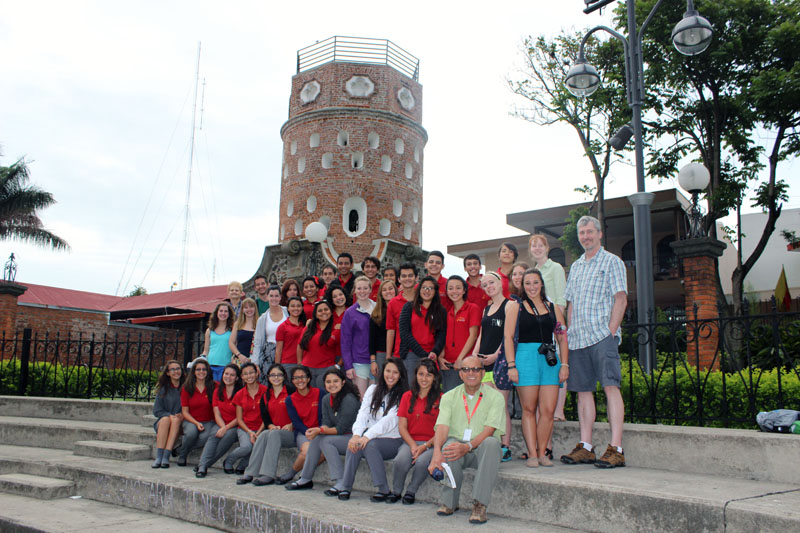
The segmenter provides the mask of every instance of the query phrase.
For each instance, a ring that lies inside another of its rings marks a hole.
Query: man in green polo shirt
[[[440,401],[440,409],[435,428],[433,455],[428,469],[431,473],[438,468],[442,470],[442,463],[447,463],[452,471],[456,488],[444,487],[442,496],[443,502],[436,513],[441,516],[451,515],[457,510],[464,468],[476,468],[476,473],[473,485],[473,507],[469,522],[477,524],[486,523],[486,512],[496,480],[502,454],[500,438],[504,433],[506,412],[504,398],[497,390],[481,383],[484,376],[484,369],[481,360],[474,355],[463,359],[460,374],[463,384],[445,394]]]

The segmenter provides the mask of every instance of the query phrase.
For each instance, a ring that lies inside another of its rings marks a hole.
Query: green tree
[[[647,172],[657,178],[675,177],[679,163],[689,157],[698,157],[710,171],[711,182],[706,193],[707,206],[706,231],[716,237],[716,221],[733,211],[739,213],[745,196],[752,195],[753,206],[761,208],[768,216],[751,254],[744,258],[739,245],[737,263],[732,276],[734,313],[742,313],[745,278],[761,255],[775,228],[787,191],[787,184],[778,177],[778,164],[800,153],[800,49],[797,45],[800,35],[800,2],[796,0],[696,0],[696,7],[714,26],[714,41],[705,53],[689,58],[680,55],[671,45],[671,30],[682,15],[683,5],[679,1],[661,5],[646,33],[643,52],[648,100],[647,135],[650,151]],[[637,4],[637,16],[642,22],[657,0],[640,0]],[[619,5],[615,24],[625,26],[625,6]]]
[[[149,294],[146,288],[144,287],[139,285],[135,285],[133,290],[129,292],[125,297],[129,297],[145,295]]]
[[[568,212],[568,216],[565,220],[566,224],[562,233],[559,239],[565,249],[570,253],[573,258],[578,258],[585,252],[577,236],[577,222],[581,217],[589,214],[589,209],[584,206],[580,206]]]
[[[589,210],[595,210],[602,227],[605,229],[604,187],[612,165],[616,160],[608,141],[620,127],[630,119],[630,111],[626,104],[623,63],[620,59],[622,52],[619,43],[610,41],[600,44],[594,39],[590,39],[586,48],[604,76],[604,83],[592,97],[587,99],[574,97],[565,88],[564,81],[570,65],[576,61],[582,34],[569,34],[564,32],[552,39],[528,36],[523,43],[525,66],[506,79],[510,89],[527,100],[526,106],[512,111],[512,115],[541,126],[548,126],[564,123],[572,127],[577,135],[584,155],[589,162],[595,185],[595,197]],[[603,231],[604,244],[607,234]]]
[[[29,170],[23,158],[8,167],[0,167],[0,240],[15,239],[58,250],[69,250],[70,248],[66,241],[44,228],[42,222],[37,213],[56,202],[52,194],[32,185],[28,185],[29,179]]]

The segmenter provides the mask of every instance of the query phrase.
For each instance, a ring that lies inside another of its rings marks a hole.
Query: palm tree
[[[23,158],[8,167],[0,166],[0,240],[13,239],[30,242],[42,246],[60,250],[71,250],[66,241],[46,229],[36,212],[47,207],[56,202],[52,194],[32,185],[28,185],[29,177],[29,170]]]

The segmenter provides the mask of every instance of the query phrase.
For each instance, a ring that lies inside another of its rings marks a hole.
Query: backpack
[[[768,432],[791,433],[791,427],[793,423],[800,419],[800,411],[784,409],[780,409],[767,412],[759,412],[756,417],[756,421],[762,431]]]

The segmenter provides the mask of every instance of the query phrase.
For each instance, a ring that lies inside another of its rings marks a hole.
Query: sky
[[[584,15],[582,0],[550,2],[506,1],[495,3],[408,0],[402,3],[265,2],[143,1],[133,3],[89,1],[67,2],[33,0],[5,3],[0,24],[0,165],[8,166],[23,156],[29,163],[32,183],[54,194],[58,203],[40,213],[46,227],[71,243],[71,253],[53,252],[15,241],[0,241],[0,261],[15,253],[19,281],[123,296],[139,284],[151,292],[167,291],[180,280],[194,84],[199,42],[201,83],[195,137],[195,162],[192,168],[185,288],[249,280],[259,266],[264,247],[277,242],[282,146],[279,130],[287,118],[291,78],[296,72],[296,50],[333,35],[387,38],[420,59],[420,82],[423,86],[423,124],[429,135],[425,156],[423,248],[446,250],[447,245],[521,234],[505,223],[505,214],[583,201],[584,195],[573,190],[593,181],[575,133],[566,125],[543,127],[509,116],[515,105],[525,104],[507,88],[506,78],[522,65],[521,45],[525,35],[555,36],[563,30],[576,31],[609,21],[609,13]],[[609,179],[607,198],[635,193],[635,176],[631,166],[616,165]],[[461,273],[460,259],[447,257],[445,274]],[[677,183],[648,181],[647,191],[673,187]],[[788,207],[800,207],[800,197],[792,196]]]

